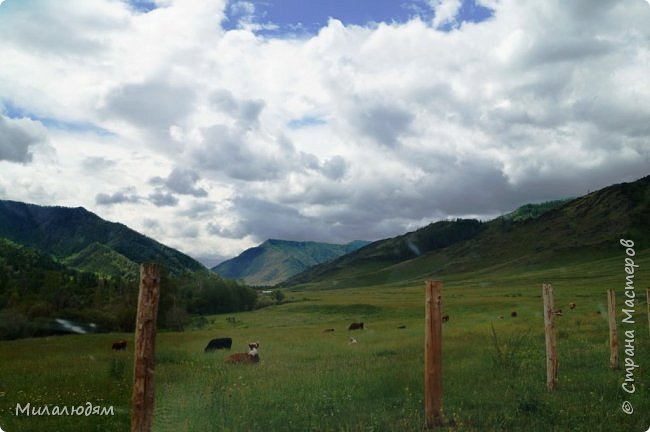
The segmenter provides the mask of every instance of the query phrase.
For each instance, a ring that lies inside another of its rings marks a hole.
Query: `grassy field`
[[[159,333],[157,341],[155,431],[420,431],[423,424],[424,281],[344,289],[287,292],[287,303],[247,313],[212,316],[206,328],[179,333]],[[609,369],[609,358],[606,289],[616,288],[621,312],[625,274],[621,258],[569,264],[558,263],[554,268],[495,268],[487,271],[444,276],[443,309],[451,318],[443,327],[444,431],[646,431],[650,425],[650,343],[644,289],[650,285],[650,250],[637,254],[636,299],[635,324],[625,324],[618,318],[622,347],[624,331],[634,329],[635,394],[626,394],[621,387],[626,371]],[[0,427],[6,431],[128,431],[132,368],[132,336],[127,334],[68,336],[0,342]],[[559,386],[556,392],[547,392],[541,290],[543,281],[554,285],[556,306],[565,312],[556,319],[559,357]],[[248,341],[260,341],[260,364],[233,366],[222,363],[227,352],[202,353],[211,337],[232,336],[234,351],[244,351]],[[80,406],[89,402],[96,406],[114,406],[115,416],[16,416],[16,404],[38,406]],[[361,319],[367,329],[353,333],[359,343],[349,346],[347,324]],[[130,341],[127,352],[111,352],[111,342],[120,337]],[[634,414],[626,415],[620,408],[625,399],[634,406]],[[577,309],[568,311],[569,302],[577,302]],[[621,350],[622,364],[627,355]]]

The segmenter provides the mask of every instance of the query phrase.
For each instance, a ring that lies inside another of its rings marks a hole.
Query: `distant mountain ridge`
[[[119,223],[109,222],[81,207],[76,208],[43,206],[8,200],[0,200],[0,237],[5,238],[53,256],[71,266],[80,270],[114,275],[118,273],[122,276],[133,274],[134,267],[143,262],[158,261],[165,266],[170,273],[175,274],[205,270],[204,266],[192,258],[174,249],[164,245]]]
[[[249,285],[275,285],[304,270],[314,265],[329,261],[358,249],[371,242],[357,240],[344,245],[314,242],[304,242],[270,239],[257,246],[246,250],[236,257],[226,261],[212,268],[214,272],[227,279],[242,280]]]
[[[400,283],[410,280],[422,280],[436,275],[474,271],[484,271],[495,266],[541,266],[564,259],[576,260],[612,256],[618,252],[620,238],[633,238],[638,250],[650,247],[650,175],[634,182],[616,184],[574,199],[552,201],[541,204],[523,206],[512,212],[487,222],[472,220],[440,221],[416,231],[392,238],[378,241],[359,250],[326,263],[315,266],[285,281],[282,286],[300,285],[306,288],[322,288],[364,286],[387,283]]]

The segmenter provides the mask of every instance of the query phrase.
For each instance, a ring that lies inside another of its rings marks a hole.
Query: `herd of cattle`
[[[259,342],[248,343],[249,348],[248,352],[240,352],[234,353],[226,357],[224,362],[230,364],[258,363],[260,359],[258,350],[259,348]],[[211,339],[203,351],[206,353],[221,349],[225,349],[230,350],[232,346],[232,338],[228,337]],[[119,351],[126,350],[127,344],[127,340],[120,340],[112,342],[112,350]],[[364,322],[353,322],[348,327],[348,331],[364,330]],[[568,305],[570,310],[576,309],[576,302],[572,302]],[[449,321],[449,315],[447,314],[442,316],[442,323]],[[356,344],[357,340],[353,337],[349,337],[349,344]],[[510,316],[514,318],[518,316],[517,311],[512,311]],[[558,309],[554,311],[556,315],[562,315],[562,310]],[[323,332],[334,332],[335,328],[327,328]],[[407,327],[400,324],[399,329],[403,329]],[[503,316],[498,317],[503,319]]]

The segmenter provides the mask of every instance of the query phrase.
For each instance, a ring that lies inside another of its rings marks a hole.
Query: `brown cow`
[[[569,305],[570,310],[574,310],[576,308],[576,304],[575,302],[571,302]]]
[[[442,322],[448,322],[449,320],[449,315],[443,315],[442,318]]]
[[[323,331],[325,332],[333,332],[336,330],[333,328],[328,328]]]
[[[112,343],[112,350],[116,350],[117,351],[122,350],[126,350],[127,345],[127,341],[125,340],[120,340]]]
[[[512,311],[511,313],[511,317],[517,317],[518,315],[516,311]]]
[[[355,322],[351,323],[348,329],[349,330],[363,330],[364,328],[364,323],[362,322]]]
[[[225,358],[224,362],[231,364],[242,364],[259,363],[259,356],[258,352],[259,344],[258,342],[254,343],[248,343],[249,349],[248,353],[240,352],[232,354]]]

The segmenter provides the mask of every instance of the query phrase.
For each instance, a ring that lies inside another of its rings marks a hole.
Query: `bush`
[[[11,310],[6,309],[1,311],[0,312],[0,339],[17,339],[23,337],[27,337],[32,335],[32,329],[27,318],[21,313]]]

